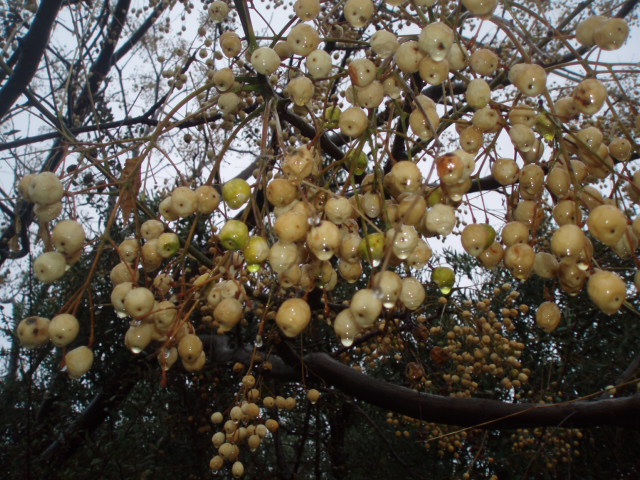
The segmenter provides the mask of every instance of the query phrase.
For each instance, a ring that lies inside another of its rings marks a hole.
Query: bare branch
[[[312,353],[304,357],[304,363],[310,373],[329,384],[358,399],[383,408],[424,421],[459,426],[472,426],[478,428],[520,428],[540,426],[555,426],[561,424],[566,427],[616,426],[631,428],[640,428],[640,418],[637,414],[640,409],[640,395],[611,399],[592,401],[582,400],[553,404],[511,403],[487,399],[446,397],[422,393],[367,376],[333,359],[329,355],[322,353]]]
[[[51,30],[63,0],[42,0],[30,29],[19,44],[20,56],[13,72],[0,91],[0,119],[2,119],[29,84],[35,74],[48,42]]]

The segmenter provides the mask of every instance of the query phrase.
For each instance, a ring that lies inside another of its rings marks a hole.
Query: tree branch
[[[89,108],[93,104],[95,94],[99,85],[102,83],[108,72],[115,62],[114,50],[122,33],[128,12],[131,0],[119,0],[113,10],[113,15],[98,57],[91,67],[88,74],[88,80],[79,96],[74,109],[74,116],[84,117]]]
[[[113,55],[112,63],[115,64],[131,50],[142,38],[155,23],[161,14],[169,4],[169,2],[160,2],[153,11],[134,33],[131,35]]]
[[[311,138],[315,138],[317,130],[303,119],[286,108],[286,104],[284,104],[284,108],[278,110],[279,115],[282,120],[287,122],[299,130],[306,137]],[[324,152],[331,156],[335,160],[339,160],[343,158],[344,154],[340,148],[331,140],[326,132],[320,134],[320,144]]]
[[[95,396],[86,409],[61,433],[59,437],[46,448],[39,456],[39,460],[46,465],[46,469],[51,469],[55,464],[59,463],[68,457],[69,453],[76,449],[84,440],[86,435],[90,434],[101,425],[113,409],[123,401],[139,380],[139,375],[132,371],[131,363],[139,363],[140,358],[135,361],[126,361],[121,368],[117,370],[111,378],[103,383],[103,390]]]
[[[325,382],[358,399],[391,411],[424,421],[459,426],[472,426],[478,428],[521,428],[541,426],[556,426],[561,423],[566,427],[618,426],[623,427],[640,428],[640,395],[595,401],[579,400],[556,404],[511,403],[486,399],[447,397],[422,393],[367,376],[333,359],[329,355],[322,353],[312,353],[304,356],[304,363],[310,373]]]
[[[568,428],[577,427],[614,426],[640,428],[640,395],[601,400],[576,400],[556,404],[512,403],[489,399],[449,397],[422,393],[363,374],[342,363],[325,353],[309,353],[299,361],[304,365],[308,375],[325,384],[337,388],[346,394],[370,404],[424,421],[459,426],[472,426],[478,428],[503,429],[562,425]],[[241,362],[249,364],[254,348],[247,346],[234,349],[229,346],[229,339],[223,336],[202,335],[203,344],[211,346],[212,355],[207,359],[213,363]],[[268,372],[280,380],[301,381],[301,365],[293,365],[272,354],[269,358],[273,368]]]
[[[31,27],[19,45],[20,55],[13,72],[0,91],[0,119],[2,119],[30,83],[35,74],[48,42],[51,30],[63,0],[42,0]]]

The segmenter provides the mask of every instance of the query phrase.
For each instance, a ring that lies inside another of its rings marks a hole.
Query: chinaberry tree
[[[224,2],[29,0],[9,3],[1,18],[0,99],[0,152],[9,172],[0,190],[3,321],[6,341],[2,391],[2,462],[17,479],[94,473],[106,478],[199,477],[203,474],[260,478],[387,478],[398,473],[411,478],[564,478],[572,472],[584,478],[637,476],[640,346],[637,303],[640,180],[634,164],[639,155],[638,66],[625,57],[627,39],[638,19],[637,0],[565,2],[490,0],[388,0]],[[465,254],[443,249],[458,240]]]

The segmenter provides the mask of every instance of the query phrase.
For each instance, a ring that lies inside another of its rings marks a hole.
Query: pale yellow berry
[[[539,95],[545,91],[547,76],[544,68],[536,64],[517,64],[511,67],[509,74],[509,79],[524,95],[532,97]]]
[[[366,26],[373,15],[375,11],[373,3],[369,0],[348,0],[344,5],[343,13],[346,19],[354,28],[361,28]]]
[[[236,93],[230,92],[226,92],[219,95],[217,103],[218,107],[223,114],[231,114],[235,113],[238,109],[240,104],[241,99]]]
[[[598,25],[593,32],[593,40],[597,46],[604,50],[617,50],[625,43],[629,34],[629,27],[625,18],[610,18]]]
[[[529,240],[529,228],[526,223],[519,221],[513,221],[515,222],[510,222],[504,225],[501,234],[502,238],[502,242],[508,247],[520,243],[527,243]]]
[[[517,164],[513,159],[503,158],[497,158],[492,167],[492,175],[495,180],[502,185],[513,185],[518,179],[520,170]]]
[[[380,316],[382,309],[382,302],[378,295],[371,289],[362,289],[355,293],[351,301],[350,310],[354,316],[355,322],[363,328],[365,328],[373,324]]]
[[[150,343],[154,332],[154,328],[153,324],[143,323],[137,326],[130,326],[125,335],[125,345],[132,353],[137,354],[142,352]]]
[[[374,274],[372,286],[377,297],[381,300],[384,307],[388,309],[393,308],[402,290],[402,280],[398,274],[389,270],[385,270]]]
[[[330,54],[324,50],[316,49],[307,56],[305,60],[305,65],[309,73],[314,79],[323,78],[329,76],[333,66]]]
[[[267,47],[262,47],[255,50],[254,51],[251,56],[251,63],[258,74],[269,75],[277,70],[280,64],[280,57],[274,49]]]
[[[17,186],[17,190],[24,200],[28,202],[33,202],[30,196],[29,191],[29,186],[31,182],[37,175],[32,173],[28,174],[21,178]]]
[[[340,247],[340,233],[338,227],[331,222],[325,220],[318,225],[311,228],[306,237],[308,247],[313,254],[320,260],[329,260]]]
[[[548,279],[552,279],[557,275],[560,265],[558,261],[555,256],[550,254],[546,252],[537,252],[534,262],[534,273],[542,278]]]
[[[21,345],[26,348],[31,349],[40,347],[44,345],[48,342],[50,337],[49,330],[50,320],[44,317],[32,316],[24,319],[20,322],[16,330],[17,335]]]
[[[174,325],[175,321],[178,317],[178,311],[175,305],[170,301],[163,301],[154,305],[153,312],[151,316],[156,329],[160,332],[168,332]]]
[[[557,258],[563,262],[569,263],[577,261],[578,257],[584,249],[586,240],[582,229],[576,225],[572,224],[565,224],[553,233],[551,240],[551,251]]]
[[[187,334],[178,342],[178,354],[183,361],[189,363],[195,363],[203,352],[203,344],[200,338],[194,334]]]
[[[467,86],[465,97],[469,106],[475,109],[479,109],[485,107],[489,103],[491,96],[491,90],[489,85],[484,79],[473,79]]]
[[[589,277],[587,288],[589,296],[594,303],[606,314],[611,315],[615,313],[619,310],[626,298],[626,286],[624,281],[616,274],[612,272],[600,270]]]
[[[313,26],[303,23],[297,25],[292,29],[287,37],[287,44],[293,53],[298,55],[305,56],[316,50],[320,42],[320,38],[318,32]]]
[[[42,172],[33,177],[29,183],[28,188],[28,197],[35,203],[43,205],[51,205],[61,200],[64,194],[64,188],[58,176],[51,172]]]
[[[454,40],[454,34],[449,26],[442,22],[433,22],[424,27],[421,32],[418,39],[418,45],[421,51],[430,56],[436,62],[444,60],[452,47]]]
[[[384,99],[384,87],[379,81],[375,80],[365,87],[361,87],[353,86],[353,96],[354,104],[362,108],[374,109],[381,105]]]
[[[590,79],[583,80],[576,88],[573,93],[573,97],[576,102],[577,107],[580,112],[586,115],[593,115],[601,109],[607,97],[607,90],[603,83],[599,80],[594,78],[588,78]]]
[[[618,242],[626,230],[628,223],[627,217],[620,209],[613,205],[606,204],[595,207],[591,212],[587,220],[587,224],[592,235],[606,245],[613,246]]]
[[[229,9],[228,5],[224,1],[216,0],[209,6],[208,11],[209,17],[213,22],[219,23],[223,21],[226,17],[228,13]]]
[[[174,209],[173,209],[171,196],[169,196],[161,201],[158,207],[158,211],[163,218],[168,221],[172,221],[176,220],[180,217]]]
[[[165,226],[161,221],[153,219],[145,221],[141,226],[140,231],[143,238],[148,241],[154,239],[158,238],[164,231]]]
[[[582,219],[582,213],[577,203],[572,200],[560,200],[553,209],[553,218],[560,227],[567,224],[572,224],[577,225],[581,223]]]
[[[536,312],[536,322],[538,326],[548,333],[553,332],[559,324],[561,319],[561,313],[559,307],[555,303],[547,301],[542,303],[538,308]]]
[[[409,310],[415,310],[422,306],[426,296],[426,293],[423,285],[415,277],[407,277],[402,280],[402,287],[399,299],[403,306]]]
[[[94,355],[92,350],[86,346],[80,346],[68,352],[65,356],[65,362],[68,374],[70,378],[77,379],[89,371],[93,364],[94,359]]]
[[[336,334],[340,339],[343,346],[350,347],[353,343],[355,338],[361,330],[363,328],[356,321],[353,313],[350,309],[346,309],[337,314],[333,323],[333,327]]]
[[[595,44],[594,35],[595,31],[605,22],[607,21],[607,17],[598,15],[594,15],[583,20],[577,25],[575,32],[576,40],[581,44],[585,46],[592,46]]]
[[[286,88],[286,93],[296,105],[303,106],[309,103],[313,97],[315,90],[315,88],[312,80],[304,76],[299,76],[290,81]]]
[[[370,60],[366,58],[360,58],[352,61],[349,65],[348,70],[349,76],[353,84],[362,87],[370,84],[376,77],[377,70],[374,63]]]
[[[472,118],[472,124],[484,132],[497,132],[502,122],[502,118],[498,112],[489,106],[480,109],[475,112]]]
[[[221,328],[222,332],[228,331],[235,327],[244,317],[244,310],[242,304],[238,299],[232,297],[222,299],[215,308],[213,313],[214,318]]]
[[[439,203],[430,208],[425,215],[425,226],[428,232],[445,236],[450,234],[455,226],[456,220],[455,210],[452,206]]]
[[[497,0],[462,0],[462,4],[473,14],[483,18],[488,16],[496,9],[498,2]]]
[[[524,166],[520,171],[519,177],[520,191],[521,197],[526,200],[533,200],[537,199],[541,196],[544,189],[544,170],[538,165],[534,164],[530,164]]]
[[[214,84],[216,88],[219,92],[225,92],[233,87],[235,80],[235,76],[233,72],[230,68],[224,68],[215,72],[213,79]]]
[[[44,283],[52,283],[60,278],[64,275],[67,266],[65,257],[60,252],[46,252],[37,257],[33,265],[33,270],[35,275],[38,280]]]
[[[342,112],[339,121],[339,127],[342,133],[351,137],[357,137],[364,133],[368,126],[368,118],[365,112],[360,107],[351,107]]]
[[[474,51],[471,55],[469,65],[474,72],[480,75],[491,76],[495,73],[499,65],[499,57],[491,50],[482,48]]]
[[[436,61],[426,55],[421,61],[419,65],[419,73],[421,78],[430,85],[439,85],[445,81],[448,77],[449,71],[449,66],[447,60]]]
[[[466,48],[462,44],[454,43],[451,48],[446,58],[448,62],[450,70],[457,71],[464,70],[467,66],[469,62],[469,55]]]
[[[373,34],[369,41],[372,49],[380,58],[387,58],[393,56],[399,47],[399,43],[395,34],[386,30],[379,30]]]
[[[153,239],[148,241],[142,246],[141,251],[141,262],[142,266],[146,272],[151,272],[157,270],[161,266],[164,259],[160,254],[158,243],[158,239]],[[137,278],[137,269],[134,269],[136,273],[136,280]]]
[[[66,255],[70,255],[80,250],[83,246],[86,239],[84,230],[81,224],[73,220],[64,220],[57,223],[53,230],[51,239],[56,250],[61,253]]]
[[[209,185],[203,185],[194,190],[197,198],[197,206],[196,211],[201,214],[208,215],[214,212],[218,207],[221,199],[220,195],[216,189]]]
[[[315,19],[318,15],[320,11],[320,4],[319,0],[297,0],[294,5],[294,10],[297,16],[303,21],[309,21]]]
[[[35,204],[33,210],[35,214],[39,221],[44,222],[49,222],[59,217],[62,212],[63,207],[62,202],[58,201],[49,205]]]
[[[232,58],[236,56],[241,52],[242,48],[242,43],[237,33],[230,31],[226,31],[220,36],[219,41],[221,49],[225,56],[229,58]]]
[[[285,300],[279,308],[276,314],[276,323],[283,333],[288,337],[294,337],[301,333],[307,326],[311,319],[311,311],[309,305],[305,300],[298,298]]]
[[[124,297],[124,303],[125,311],[134,318],[140,318],[149,314],[153,309],[155,302],[153,293],[149,289],[142,287],[131,289],[131,291]]]
[[[417,42],[412,40],[401,44],[396,51],[394,58],[397,66],[402,72],[411,74],[418,72],[420,62],[424,56],[424,54],[420,49]]]
[[[537,116],[537,112],[531,107],[527,105],[517,105],[510,110],[508,115],[509,121],[512,125],[522,124],[528,127],[534,127],[536,123]]]

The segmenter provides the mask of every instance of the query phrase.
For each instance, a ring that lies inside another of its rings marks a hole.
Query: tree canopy
[[[0,401],[0,462],[9,478],[62,478],[96,475],[102,478],[449,478],[453,479],[636,478],[640,472],[640,315],[638,259],[640,174],[638,66],[632,54],[638,16],[637,0],[565,2],[474,0],[319,0],[227,2],[25,0],[0,11],[0,150],[5,168],[0,185],[2,338]]]

